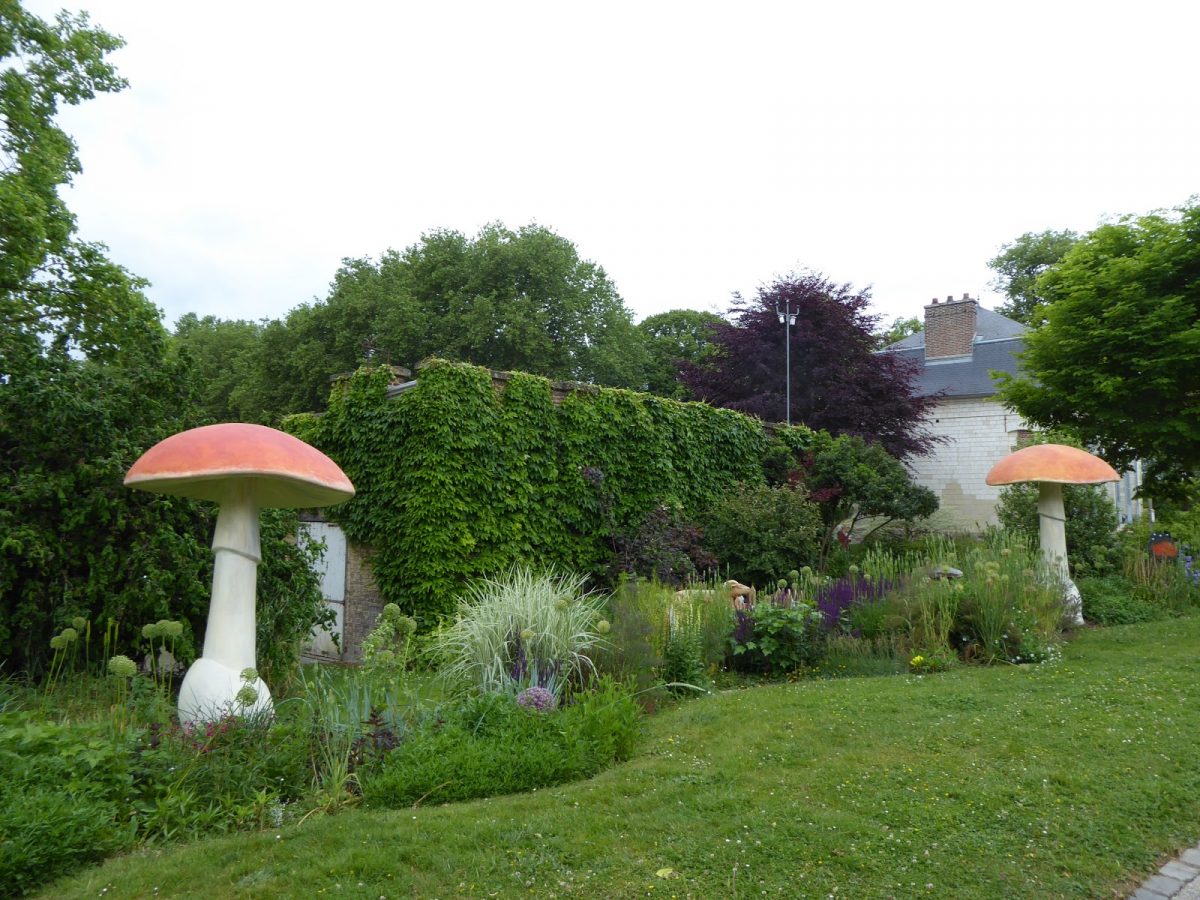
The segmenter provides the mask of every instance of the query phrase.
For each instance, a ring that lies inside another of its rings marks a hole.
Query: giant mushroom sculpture
[[[202,655],[189,669],[179,689],[179,715],[182,722],[210,721],[232,711],[271,711],[270,691],[260,678],[250,682],[257,696],[252,704],[237,700],[246,683],[241,673],[256,666],[255,614],[257,565],[260,561],[259,510],[264,507],[303,508],[330,506],[353,497],[354,487],[337,465],[318,450],[284,432],[258,425],[229,423],[206,426],[173,435],[147,450],[128,471],[124,485],[144,490],[216,502],[220,505],[213,542],[214,564],[212,595]]]
[[[1065,533],[1065,512],[1062,484],[1097,484],[1119,480],[1119,475],[1107,462],[1081,449],[1060,444],[1040,444],[1023,448],[1002,459],[993,466],[986,477],[986,483],[993,486],[1035,481],[1039,486],[1038,508],[1040,544],[1044,560],[1064,583],[1066,604],[1077,624],[1082,624],[1082,605],[1079,593],[1069,575]]]

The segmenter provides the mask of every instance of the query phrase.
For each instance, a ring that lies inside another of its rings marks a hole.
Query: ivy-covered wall
[[[569,393],[556,406],[548,379],[519,373],[497,382],[485,368],[434,360],[423,367],[416,386],[388,400],[389,369],[364,369],[335,386],[326,414],[291,416],[284,427],[337,460],[359,492],[352,501],[330,510],[352,540],[374,548],[373,566],[383,597],[427,621],[452,609],[454,593],[469,579],[519,561],[561,565],[579,571],[600,572],[608,561],[615,535],[635,528],[658,503],[676,503],[693,516],[734,482],[763,480],[763,459],[769,440],[761,422],[736,412],[621,390],[583,386]]]

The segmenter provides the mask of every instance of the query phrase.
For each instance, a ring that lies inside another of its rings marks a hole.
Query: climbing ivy
[[[389,400],[390,370],[365,368],[334,387],[326,414],[289,417],[283,427],[335,458],[359,491],[352,501],[330,510],[352,540],[373,548],[372,566],[383,597],[427,624],[452,610],[453,594],[469,579],[519,561],[602,574],[620,534],[632,532],[659,504],[675,505],[693,517],[736,482],[761,482],[768,437],[761,422],[736,412],[621,390],[580,386],[555,405],[549,379],[517,373],[495,382],[487,369],[437,360],[425,364],[416,386]]]

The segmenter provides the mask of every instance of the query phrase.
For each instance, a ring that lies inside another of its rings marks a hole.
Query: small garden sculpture
[[[1040,545],[1044,560],[1063,582],[1066,591],[1065,604],[1075,624],[1083,624],[1080,593],[1069,576],[1065,531],[1065,512],[1062,484],[1097,484],[1119,480],[1117,472],[1105,461],[1081,449],[1060,444],[1040,444],[1023,448],[1002,459],[993,466],[986,477],[987,485],[1004,485],[1035,481],[1039,486],[1038,508]]]
[[[128,471],[124,484],[138,489],[217,502],[220,506],[213,540],[214,564],[212,595],[202,655],[189,669],[179,689],[179,715],[181,722],[213,721],[228,713],[271,712],[270,691],[256,673],[256,575],[260,560],[259,515],[260,508],[311,508],[338,504],[354,495],[354,487],[338,466],[321,452],[284,432],[258,425],[230,423],[207,426],[172,435],[149,449]]]

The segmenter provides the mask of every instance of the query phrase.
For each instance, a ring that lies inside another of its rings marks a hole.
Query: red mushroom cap
[[[254,424],[227,423],[200,427],[168,437],[145,452],[131,467],[124,481],[125,486],[161,493],[222,502],[235,484],[249,482],[259,507],[304,508],[327,506],[343,502],[354,495],[354,487],[336,463],[315,448],[284,432]]]
[[[1002,459],[993,466],[986,477],[987,485],[1003,485],[1024,482],[1054,482],[1066,484],[1095,484],[1120,480],[1118,473],[1105,461],[1083,450],[1070,446],[1054,444],[1040,444],[1023,448]]]

